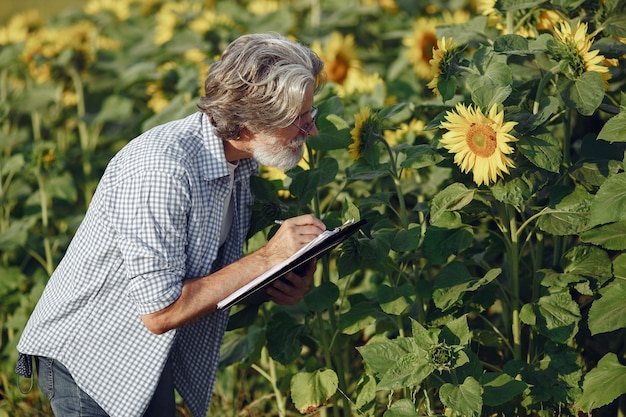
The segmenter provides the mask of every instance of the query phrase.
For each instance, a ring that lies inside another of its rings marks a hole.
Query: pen
[[[284,223],[284,220],[274,220],[274,223],[280,225]]]

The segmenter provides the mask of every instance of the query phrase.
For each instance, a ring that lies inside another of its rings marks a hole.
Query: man
[[[205,80],[205,92],[196,114],[149,130],[133,140],[111,160],[84,219],[34,311],[18,344],[20,355],[15,371],[28,377],[33,356],[37,365],[40,389],[50,398],[55,416],[175,416],[174,387],[178,390],[196,417],[207,415],[218,363],[220,344],[230,312],[215,309],[220,300],[294,253],[325,230],[323,222],[307,214],[287,220],[262,249],[243,257],[243,245],[250,222],[252,197],[248,178],[257,172],[257,162],[286,169],[296,166],[303,154],[303,146],[308,136],[317,134],[312,96],[323,85],[323,63],[310,49],[277,35],[262,34],[241,36],[228,46],[220,60],[212,65]],[[316,266],[313,261],[303,275],[287,274],[290,284],[278,281],[266,291],[273,301],[283,304],[297,303],[308,289]]]

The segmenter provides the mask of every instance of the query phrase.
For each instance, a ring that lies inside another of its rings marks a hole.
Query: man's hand
[[[307,265],[302,275],[300,276],[292,272],[288,273],[282,278],[278,280],[271,286],[267,289],[267,293],[272,301],[278,304],[289,305],[295,305],[303,296],[309,290],[317,264],[316,259],[311,259]]]
[[[324,223],[315,217],[309,214],[286,219],[282,224],[276,233],[260,251],[267,264],[271,267],[284,261],[326,230]]]

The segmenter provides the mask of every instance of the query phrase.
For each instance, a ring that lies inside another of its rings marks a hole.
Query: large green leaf
[[[597,139],[605,140],[612,143],[615,142],[626,142],[626,113],[623,109],[621,112],[613,117],[607,121],[599,133]]]
[[[421,417],[421,414],[418,413],[415,406],[411,400],[407,399],[400,399],[400,400],[393,402],[389,408],[384,412],[383,417]]]
[[[414,338],[399,338],[394,340],[389,340],[385,339],[373,341],[363,346],[357,347],[357,349],[363,358],[368,368],[377,376],[381,376],[389,370],[390,365],[398,361],[410,353],[415,354],[425,359],[427,355],[426,350],[419,346]]]
[[[550,132],[544,128],[539,128],[530,135],[523,136],[519,138],[518,147],[524,156],[531,162],[538,167],[553,172],[559,172],[562,159],[562,153],[559,140]]]
[[[298,410],[303,414],[309,414],[313,413],[326,403],[335,393],[338,387],[338,377],[334,371],[330,369],[324,370],[317,370],[311,373],[307,372],[299,372],[292,377],[290,384],[292,401]]]
[[[472,229],[468,226],[450,229],[431,226],[427,228],[422,249],[424,257],[434,263],[444,264],[450,255],[457,254],[464,249],[470,247],[473,241],[473,234]]]
[[[435,370],[434,365],[429,362],[425,351],[421,350],[415,353],[410,353],[401,358],[394,363],[388,364],[387,371],[383,373],[377,386],[377,390],[393,390],[408,387],[416,387]]]
[[[613,400],[626,393],[626,366],[622,365],[614,353],[608,353],[598,361],[597,367],[588,372],[585,376],[583,384],[583,393],[576,403],[576,404],[582,411],[587,412],[599,408],[612,402]]]
[[[623,209],[626,207],[626,173],[619,173],[606,180],[601,186],[592,202],[590,212],[590,226],[615,222],[626,219],[626,210]]]
[[[483,403],[482,396],[482,389],[480,383],[475,379],[471,377],[467,377],[461,385],[455,385],[447,383],[441,386],[440,391],[440,398],[443,404],[463,416],[468,417],[477,417],[481,415]]]
[[[313,311],[320,312],[325,310],[331,307],[339,297],[340,290],[335,283],[328,281],[322,283],[318,286],[310,290],[305,294],[304,299],[305,304]]]
[[[296,319],[289,315],[284,313],[280,313],[273,316],[266,329],[268,351],[273,358],[286,365],[292,362],[300,356],[303,344],[299,338],[308,330],[304,325],[299,323]]]
[[[526,390],[528,386],[525,382],[517,380],[505,373],[491,372],[482,374],[479,381],[483,389],[483,400],[485,405],[494,407],[508,402],[516,396],[521,394]]]
[[[580,233],[588,227],[590,206],[593,196],[580,187],[572,189],[568,188],[559,188],[555,187],[550,194],[550,205],[548,210],[539,219],[537,223],[540,229],[546,232],[556,235],[568,235]]]
[[[398,315],[403,313],[412,303],[416,299],[415,290],[413,286],[407,283],[400,286],[381,285],[378,289],[377,294],[377,298],[382,310],[388,314]]]
[[[575,108],[581,114],[587,116],[592,115],[601,103],[604,96],[604,87],[601,75],[597,72],[593,71],[586,71],[577,80],[563,83],[560,86],[561,95],[570,108]]]
[[[599,291],[601,298],[594,301],[589,311],[589,316],[588,321],[589,325],[589,329],[592,335],[600,333],[608,332],[623,328],[626,328],[626,281],[621,279],[617,279],[610,283]]]
[[[500,274],[500,270],[493,270],[489,272],[482,278],[478,279],[471,276],[466,266],[460,262],[453,262],[445,266],[445,267],[435,279],[433,298],[435,305],[443,311],[445,311],[454,306],[463,296],[467,292],[473,292],[492,281]]]
[[[586,231],[581,234],[582,240],[602,247],[609,250],[614,250],[621,251],[626,250],[626,220],[624,220],[619,222],[607,224]]]
[[[575,246],[566,252],[562,258],[561,263],[564,273],[569,274],[578,275],[586,277],[590,277],[598,281],[599,285],[603,284],[613,276],[611,261],[606,251],[596,247],[590,246]]]
[[[430,203],[430,220],[431,224],[437,225],[438,218],[448,211],[456,211],[461,209],[470,203],[474,199],[475,190],[471,190],[461,183],[454,183],[441,191],[434,197]]]
[[[578,324],[581,317],[579,308],[577,303],[573,301],[568,291],[564,290],[541,297],[535,302],[531,304],[525,304],[520,313],[520,319],[525,323],[534,327],[535,330],[557,343],[565,344],[572,340],[578,331]]]

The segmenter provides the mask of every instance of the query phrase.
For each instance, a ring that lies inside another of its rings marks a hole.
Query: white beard
[[[269,166],[284,170],[288,170],[295,167],[303,157],[304,151],[304,144],[308,137],[303,135],[299,135],[285,146],[277,145],[275,140],[268,144],[266,141],[257,141],[252,149],[253,156],[261,165]]]

